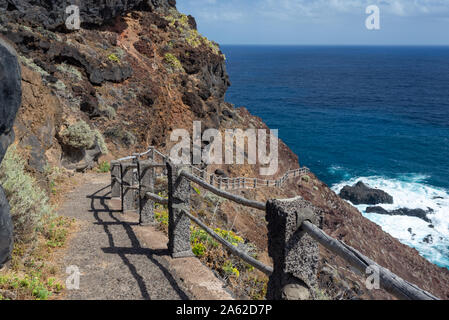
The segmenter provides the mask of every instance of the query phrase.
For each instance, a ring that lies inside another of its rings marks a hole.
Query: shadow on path
[[[171,274],[154,256],[169,256],[168,249],[156,250],[142,247],[137,237],[132,228],[132,226],[140,225],[138,223],[122,221],[117,217],[117,213],[121,214],[121,210],[113,210],[109,208],[105,201],[111,199],[110,192],[106,192],[111,186],[107,186],[86,197],[91,199],[90,211],[96,220],[95,224],[103,226],[104,230],[108,237],[110,247],[102,249],[105,254],[117,254],[128,268],[137,282],[143,298],[149,300],[151,299],[148,289],[143,278],[135,267],[125,255],[139,255],[146,256],[149,260],[148,262],[158,267],[181,300],[189,300],[188,296],[179,286]],[[122,225],[131,242],[131,247],[127,248],[120,247],[116,247],[114,243],[114,238],[109,228],[111,225]],[[109,213],[109,217],[114,221],[105,221],[100,217],[100,213]]]

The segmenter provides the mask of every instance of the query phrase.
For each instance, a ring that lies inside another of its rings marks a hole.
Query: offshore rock
[[[365,204],[374,205],[384,203],[389,204],[393,204],[393,197],[384,191],[377,189],[370,188],[361,181],[353,186],[345,186],[340,192],[339,196],[343,199],[351,201],[355,205]]]

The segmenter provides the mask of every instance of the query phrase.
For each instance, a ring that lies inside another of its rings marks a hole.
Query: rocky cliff
[[[21,74],[15,51],[12,47],[0,39],[0,163],[1,163],[8,147],[14,141],[14,135],[13,126],[16,114],[21,104]],[[10,257],[13,245],[13,230],[10,212],[10,208],[3,189],[0,185],[0,269]]]
[[[230,82],[226,70],[225,58],[218,45],[199,34],[193,17],[181,14],[175,9],[175,0],[118,1],[80,1],[81,29],[73,31],[64,28],[66,1],[24,1],[0,0],[0,34],[12,42],[17,49],[22,66],[23,101],[15,126],[17,144],[27,156],[29,170],[39,176],[47,165],[82,171],[92,167],[99,160],[108,160],[144,149],[151,144],[166,152],[174,144],[170,140],[170,133],[177,128],[192,129],[193,120],[202,120],[203,129],[212,128],[267,128],[261,119],[253,116],[244,108],[236,108],[225,100],[225,94]],[[333,236],[344,241],[404,278],[443,298],[449,298],[449,272],[431,264],[414,251],[382,231],[380,227],[363,218],[357,210],[341,199],[312,174],[307,178],[292,182],[283,190],[263,189],[256,191],[242,191],[242,195],[262,200],[300,195],[322,209],[324,230]],[[369,291],[364,287],[364,275],[354,275],[340,259],[334,257],[323,249],[319,277],[322,288],[333,298],[392,298],[382,290]],[[266,226],[263,213],[224,203],[218,212],[224,221],[232,221],[232,227],[266,251]],[[279,147],[279,169],[276,177],[299,166],[297,156],[281,141]],[[211,166],[207,169],[212,172],[219,168],[225,175],[256,177],[260,173],[257,166],[244,165],[240,166]]]

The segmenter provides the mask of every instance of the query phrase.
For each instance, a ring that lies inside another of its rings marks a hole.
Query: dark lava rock
[[[341,191],[339,195],[342,199],[349,200],[355,205],[364,204],[374,205],[384,203],[389,204],[393,204],[393,197],[387,193],[381,190],[377,189],[370,188],[362,182],[359,182],[353,186],[345,186]]]
[[[0,162],[2,161],[8,147],[14,139],[13,124],[18,110],[21,104],[21,72],[14,49],[0,39]],[[2,188],[0,186],[0,268],[10,257],[13,244],[13,228],[10,213],[10,208]]]
[[[227,177],[226,173],[222,170],[220,169],[216,169],[215,171],[215,175],[219,176],[223,178],[227,178]]]
[[[70,16],[66,12],[66,8],[72,2],[63,0],[56,0],[52,1],[44,0],[22,0],[18,1],[4,0],[0,0],[0,15],[11,21],[20,22],[24,22],[32,26],[43,26],[44,28],[53,30],[65,26],[65,21]],[[135,9],[139,9],[151,11],[158,10],[166,10],[176,6],[176,0],[110,0],[106,1],[85,0],[73,2],[78,4],[80,11],[80,15],[81,25],[86,27],[95,26],[100,26],[118,16]]]
[[[408,216],[417,217],[429,223],[433,222],[428,218],[427,219],[427,214],[434,212],[432,211],[434,210],[430,209],[426,211],[422,209],[414,209],[402,208],[394,210],[389,211],[379,206],[374,206],[376,207],[368,207],[366,210],[367,213],[374,213],[386,215],[395,215]]]
[[[0,187],[0,269],[3,265],[3,264],[9,260],[13,247],[13,226],[10,215],[10,208],[2,187]]]
[[[433,244],[433,239],[432,234],[431,236],[430,234],[426,236],[423,240],[424,243]]]

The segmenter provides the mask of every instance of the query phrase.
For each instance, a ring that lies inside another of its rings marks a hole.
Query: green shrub
[[[106,161],[104,161],[100,163],[98,167],[98,171],[102,173],[105,173],[110,172],[110,163]]]
[[[61,135],[63,140],[63,143],[77,149],[90,149],[95,146],[96,142],[99,147],[102,154],[108,154],[108,149],[103,136],[100,131],[96,129],[92,130],[87,123],[81,120],[76,123],[70,126],[63,131]]]
[[[227,275],[231,276],[235,276],[237,279],[240,275],[240,274],[239,270],[235,267],[231,261],[226,261],[224,265],[223,264],[222,269]]]
[[[111,120],[116,118],[116,111],[113,107],[109,106],[105,107],[101,107],[100,110],[101,114]]]
[[[37,229],[41,227],[43,218],[53,214],[53,208],[49,205],[47,195],[37,185],[35,179],[28,174],[25,170],[25,163],[16,150],[16,146],[10,146],[0,167],[0,183],[4,189],[11,208],[11,214],[14,226],[15,238],[17,242],[27,242],[35,238]]]
[[[181,63],[178,59],[177,57],[170,53],[166,53],[164,57],[165,60],[168,64],[172,71],[184,71],[184,70]]]
[[[105,132],[105,136],[122,144],[126,146],[132,146],[136,144],[137,142],[137,138],[131,133],[121,128],[115,127],[116,128],[111,128],[106,130]]]
[[[192,251],[196,256],[200,257],[204,255],[206,251],[206,248],[204,244],[200,242],[196,242],[192,247]]]
[[[94,134],[96,138],[97,143],[101,151],[101,153],[105,155],[108,154],[109,151],[106,144],[103,136],[100,131],[96,129],[95,131],[94,129]]]
[[[82,120],[81,120],[70,126],[63,131],[61,135],[63,140],[63,143],[77,149],[89,149],[93,147],[95,143],[95,136],[96,138],[95,132],[91,130],[88,124]]]
[[[109,60],[115,62],[120,63],[120,59],[118,58],[116,54],[113,53],[109,55],[108,58]]]

